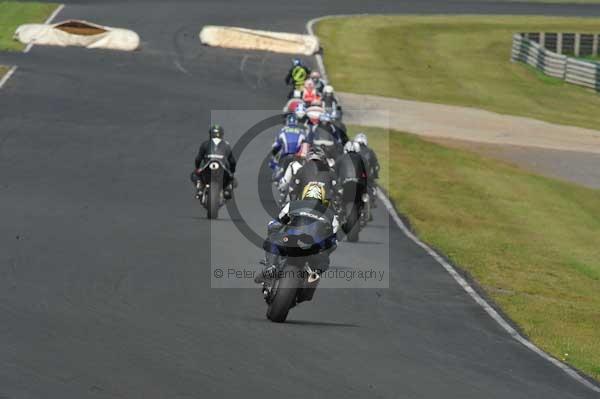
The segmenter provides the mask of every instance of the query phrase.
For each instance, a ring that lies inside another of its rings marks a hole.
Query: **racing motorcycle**
[[[263,296],[268,306],[266,315],[268,319],[274,322],[285,322],[290,310],[298,304],[305,301],[310,301],[313,297],[320,278],[319,274],[311,268],[312,255],[318,254],[321,250],[320,243],[315,242],[312,236],[305,234],[297,234],[291,229],[274,235],[271,239],[271,243],[277,246],[279,254],[277,255],[267,252],[266,260],[260,263],[275,265],[276,271],[272,278],[263,283],[262,290]]]
[[[370,201],[366,181],[366,176],[357,176],[353,166],[348,158],[343,157],[338,160],[337,170],[338,174],[338,183],[340,184],[339,201],[338,207],[340,223],[343,231],[347,236],[348,242],[357,242],[359,239],[360,230],[364,227],[369,219],[370,211]]]
[[[200,195],[199,200],[207,211],[207,219],[217,219],[220,207],[224,205],[226,197],[230,197],[232,193],[228,192],[225,196],[224,190],[230,191],[231,187],[225,187],[225,181],[231,179],[231,173],[220,159],[216,158],[212,158],[202,167],[196,172],[200,178],[197,183],[197,188]]]
[[[326,114],[322,114],[320,120],[324,123],[316,124],[309,124],[308,140],[312,145],[321,147],[325,153],[328,163],[331,168],[334,168],[336,159],[343,153],[343,146],[334,135],[328,124],[329,120]]]

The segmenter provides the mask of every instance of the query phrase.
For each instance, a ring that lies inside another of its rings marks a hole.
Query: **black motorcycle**
[[[311,300],[317,287],[320,277],[318,273],[313,270],[315,257],[321,250],[319,245],[315,242],[311,236],[304,234],[290,234],[290,231],[285,231],[271,238],[271,242],[277,246],[280,254],[276,255],[268,253],[266,259],[263,264],[275,265],[275,270],[270,278],[263,283],[262,292],[268,307],[266,315],[268,319],[274,322],[285,322],[290,309],[302,302]]]
[[[366,169],[363,161],[357,153],[348,153],[340,156],[336,162],[336,170],[338,177],[338,183],[339,203],[337,208],[342,229],[347,236],[348,241],[355,242],[359,240],[359,235],[361,228],[365,225],[368,220],[370,211],[370,204],[367,186],[367,180]]]
[[[333,134],[331,131],[322,126],[318,125],[316,126],[311,126],[309,132],[309,137],[308,139],[313,146],[320,146],[324,152],[329,166],[333,168],[335,167],[335,161],[343,152],[343,146]]]
[[[360,231],[366,224],[369,218],[370,209],[370,202],[366,187],[358,178],[347,178],[341,180],[341,191],[339,208],[342,230],[347,236],[348,242],[358,242]]]
[[[231,180],[231,173],[220,159],[210,159],[199,171],[199,179],[197,186],[199,193],[199,199],[201,203],[207,210],[207,216],[210,220],[218,218],[218,213],[221,206],[224,205],[226,198],[230,198],[232,193],[224,193],[225,190],[231,190],[231,187],[226,187],[226,181]]]

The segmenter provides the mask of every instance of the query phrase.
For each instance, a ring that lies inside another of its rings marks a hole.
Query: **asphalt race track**
[[[240,235],[224,209],[219,221],[208,223],[188,181],[196,148],[205,137],[212,110],[279,110],[288,91],[282,81],[289,65],[289,56],[201,47],[197,34],[205,23],[302,32],[308,19],[324,14],[369,12],[502,13],[577,15],[600,15],[600,7],[440,1],[388,2],[381,1],[289,2],[266,1],[97,1],[69,3],[57,20],[73,17],[136,30],[142,38],[142,51],[131,53],[35,47],[29,54],[0,54],[0,63],[20,65],[18,70],[0,93],[0,398],[203,398],[207,397],[460,398],[590,398],[599,396],[512,339],[425,252],[406,238],[380,205],[371,226],[365,230],[362,244],[342,244],[331,261],[336,268],[357,260],[391,263],[390,289],[321,289],[313,301],[292,310],[288,323],[280,325],[265,320],[265,305],[257,289],[210,289],[212,263],[257,265],[261,252]],[[237,200],[252,226],[264,226],[269,219],[256,198],[256,176],[272,139],[268,134],[259,137],[242,155]],[[234,144],[251,122],[266,113],[226,112],[234,117],[222,121],[228,140]]]

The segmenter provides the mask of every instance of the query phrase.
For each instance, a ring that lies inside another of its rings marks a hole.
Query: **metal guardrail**
[[[600,92],[600,64],[598,63],[582,61],[568,57],[567,62],[565,80],[570,83],[590,88]]]
[[[538,43],[527,38],[520,34],[515,34],[513,38],[511,57],[512,62],[523,62],[541,71],[547,75],[562,79],[569,83],[593,89],[600,93],[600,63],[580,60],[556,53],[546,49]]]

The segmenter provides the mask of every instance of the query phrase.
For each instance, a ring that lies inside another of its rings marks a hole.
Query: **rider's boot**
[[[271,253],[267,251],[265,254],[265,259],[261,263],[266,267],[256,275],[254,281],[258,284],[268,282],[273,279],[276,275],[277,271],[277,265],[279,261],[279,255]]]
[[[196,184],[196,191],[195,198],[199,200],[202,196],[203,186],[202,188],[202,183],[198,180]]]
[[[370,201],[371,199],[371,208],[377,208],[377,203],[376,199],[377,195],[377,188],[374,184],[372,187],[371,185]]]
[[[233,195],[233,185],[230,183],[224,188],[223,192],[224,198],[227,200],[231,199]]]

